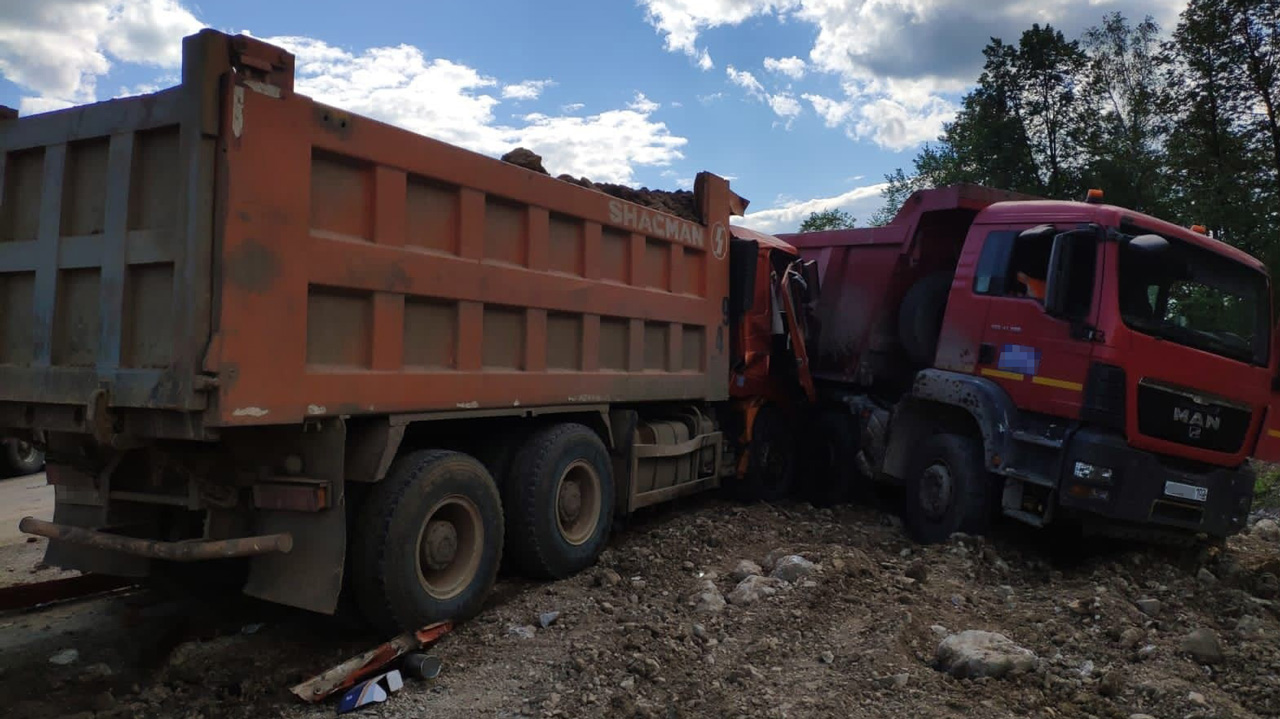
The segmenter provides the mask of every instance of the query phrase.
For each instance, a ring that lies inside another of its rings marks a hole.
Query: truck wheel
[[[778,501],[788,496],[793,486],[797,459],[796,442],[793,430],[780,410],[773,406],[766,406],[757,411],[752,429],[752,437],[746,449],[748,453],[748,463],[745,475],[732,484],[735,496],[744,501]]]
[[[360,513],[353,544],[355,593],[364,615],[379,629],[391,634],[447,619],[462,620],[477,614],[494,583],[500,561],[504,529],[501,502],[497,489],[487,470],[473,457],[452,451],[424,450],[409,453],[396,460],[385,478],[373,487]]]
[[[31,443],[21,440],[12,439],[4,441],[4,460],[11,471],[16,476],[33,474],[41,471],[45,464],[45,455]]]
[[[511,565],[533,578],[557,579],[569,576],[593,564],[605,546],[612,526],[615,496],[610,457],[602,441],[592,430],[580,424],[566,423],[544,429],[532,435],[515,456],[505,493],[508,545]]]
[[[927,544],[946,541],[955,531],[982,535],[989,527],[992,515],[991,502],[993,483],[986,469],[980,445],[967,437],[954,434],[937,434],[928,438],[914,458],[907,478],[904,517],[905,526],[916,541]]]
[[[948,272],[939,272],[921,278],[908,291],[900,304],[898,322],[900,340],[909,360],[917,366],[931,366],[935,357],[949,292],[954,277]]]
[[[861,479],[857,464],[857,456],[859,449],[859,434],[857,420],[845,409],[831,409],[822,412],[810,430],[806,455],[808,465],[803,482],[805,498],[817,506],[828,506],[848,501],[864,495],[867,489],[866,484]]]

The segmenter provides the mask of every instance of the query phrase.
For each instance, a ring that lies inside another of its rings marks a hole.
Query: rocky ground
[[[1280,715],[1280,553],[1280,528],[1267,519],[1223,547],[1193,552],[1092,544],[1006,527],[989,540],[965,536],[930,548],[911,544],[891,514],[867,508],[816,509],[801,504],[743,506],[717,499],[696,499],[643,515],[619,533],[597,568],[558,583],[503,579],[487,611],[436,645],[445,670],[432,684],[412,682],[367,716],[620,717],[1244,717]],[[286,693],[291,684],[371,645],[376,638],[341,622],[229,597],[175,600],[143,593],[0,619],[0,703],[11,717],[273,717],[331,717],[334,705],[303,706]]]

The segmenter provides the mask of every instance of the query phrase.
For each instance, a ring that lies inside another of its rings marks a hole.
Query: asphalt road
[[[18,523],[24,516],[32,516],[50,521],[53,515],[54,491],[52,486],[47,485],[44,472],[33,475],[0,479],[0,547],[25,542],[25,536],[18,531]]]

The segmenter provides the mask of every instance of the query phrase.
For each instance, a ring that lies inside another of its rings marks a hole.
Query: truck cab
[[[969,185],[917,192],[888,227],[781,236],[819,264],[824,291],[816,314],[821,330],[812,351],[821,412],[846,411],[856,419],[843,441],[857,445],[860,474],[904,485],[906,524],[926,541],[983,525],[990,509],[1038,527],[1070,514],[1092,532],[1182,542],[1233,534],[1245,525],[1254,486],[1249,459],[1280,459],[1280,420],[1272,409],[1276,373],[1270,281],[1262,262],[1203,233],[1105,203],[1097,191],[1085,202],[1047,201]],[[832,466],[833,481],[854,481]]]
[[[1061,483],[1034,463],[1004,469],[1025,475],[1017,491],[1006,493],[1004,509],[1046,520],[1055,506],[1120,521],[1174,527],[1220,536],[1238,531],[1247,517],[1252,495],[1252,478],[1240,470],[1265,434],[1272,376],[1270,287],[1265,267],[1255,258],[1197,232],[1115,206],[1090,203],[1020,201],[994,204],[978,214],[967,236],[949,296],[935,363],[936,368],[987,378],[1011,397],[1028,437],[1065,448]]]

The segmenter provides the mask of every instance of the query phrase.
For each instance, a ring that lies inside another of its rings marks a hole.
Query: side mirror
[[[1093,242],[1097,236],[1095,230],[1075,230],[1057,235],[1053,242],[1046,281],[1044,306],[1047,314],[1057,318],[1068,318],[1068,295],[1072,280],[1072,260],[1076,255],[1075,246],[1082,242]]]
[[[1128,248],[1143,254],[1155,255],[1163,253],[1169,249],[1170,245],[1169,241],[1161,236],[1153,234],[1146,234],[1134,237],[1126,243]]]

